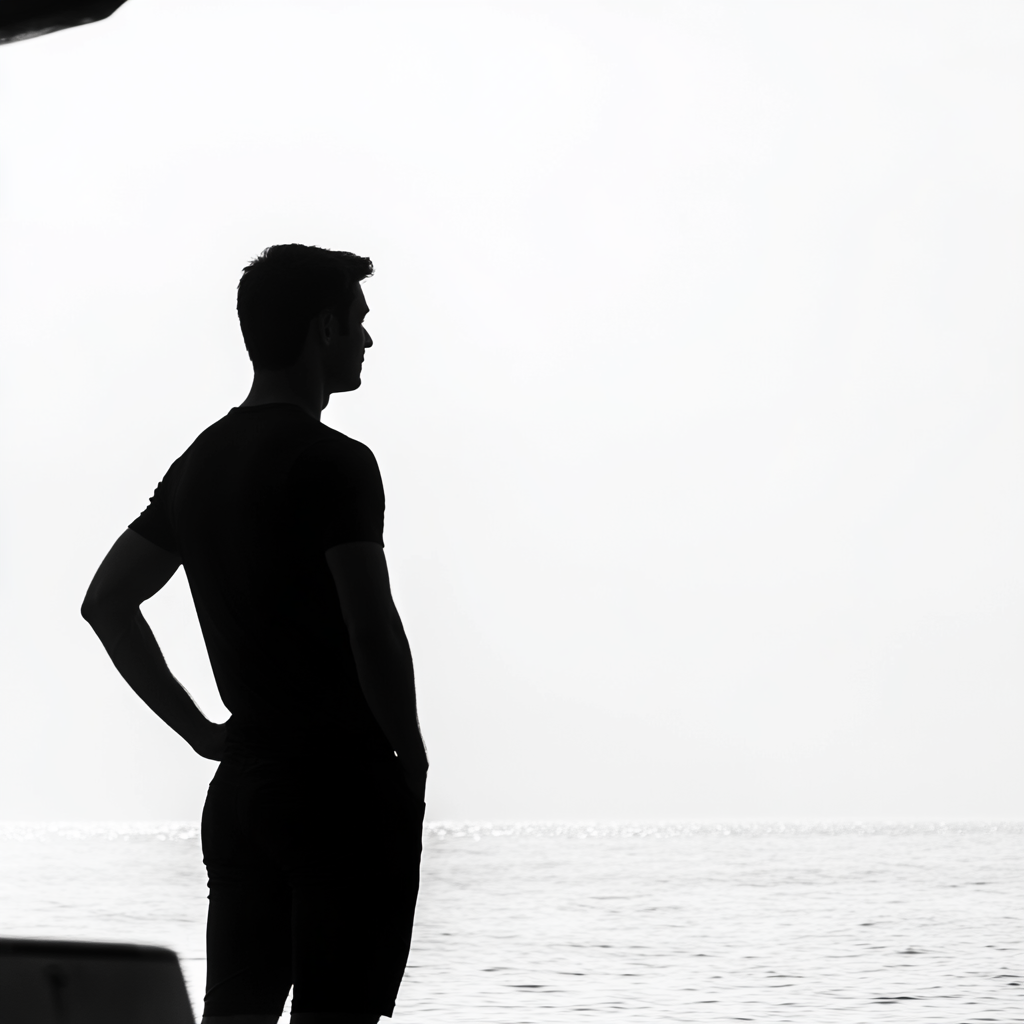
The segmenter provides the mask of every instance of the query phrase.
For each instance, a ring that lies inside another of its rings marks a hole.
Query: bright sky
[[[1011,2],[490,3],[132,0],[107,21],[0,49],[0,479],[0,818],[197,818],[211,770],[142,706],[116,674],[77,610],[95,566],[193,436],[246,395],[249,372],[234,313],[234,289],[242,266],[266,245],[293,240],[369,254],[378,270],[366,287],[373,338],[361,392],[333,399],[324,421],[373,447],[388,490],[387,554],[417,666],[422,722],[432,761],[429,818],[611,818],[767,816],[1024,816],[1024,348],[1024,6]],[[223,716],[182,574],[146,608],[172,667],[210,714]]]

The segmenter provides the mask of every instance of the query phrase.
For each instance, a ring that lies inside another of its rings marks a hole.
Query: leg
[[[422,811],[396,775],[394,790],[389,789],[387,775],[382,779],[369,772],[362,778],[341,777],[312,787],[305,820],[314,826],[289,868],[292,891],[293,992],[292,1024],[376,1024],[381,1015],[391,1015],[409,951],[418,883]]]
[[[204,1021],[208,1024],[277,1024],[291,984],[290,891],[284,874],[266,854],[252,825],[254,779],[235,765],[223,762],[211,785],[203,815],[202,832],[204,858],[209,876],[209,904],[207,924],[207,978]]]
[[[228,885],[211,871],[207,932],[207,978],[204,1019],[209,1024],[273,1024],[279,1019],[291,984],[291,958],[289,916],[289,895],[284,884],[276,891],[263,880],[249,885],[236,878]]]

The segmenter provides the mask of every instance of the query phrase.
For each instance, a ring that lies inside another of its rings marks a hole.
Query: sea
[[[836,822],[500,823],[435,821],[425,825],[422,883],[411,955],[393,1024],[566,1024],[570,1022],[786,1022],[870,1024],[1024,1023],[1024,822]],[[178,953],[199,1019],[204,978],[205,881],[196,822],[141,823],[8,823],[0,825],[0,935],[124,941],[168,945]]]

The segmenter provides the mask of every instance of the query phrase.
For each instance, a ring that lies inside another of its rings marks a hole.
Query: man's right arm
[[[398,757],[407,785],[419,799],[423,799],[427,768],[427,758],[418,723],[412,660],[408,642],[392,597],[383,547],[373,542],[349,542],[327,549],[326,559],[334,580],[357,669],[360,685],[371,711]]]

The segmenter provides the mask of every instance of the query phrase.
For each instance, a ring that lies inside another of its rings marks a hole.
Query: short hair
[[[296,244],[270,246],[245,267],[238,285],[237,311],[244,342],[255,369],[282,369],[299,359],[311,319],[326,310],[334,312],[345,323],[352,302],[354,285],[373,274],[372,260],[347,252]]]

